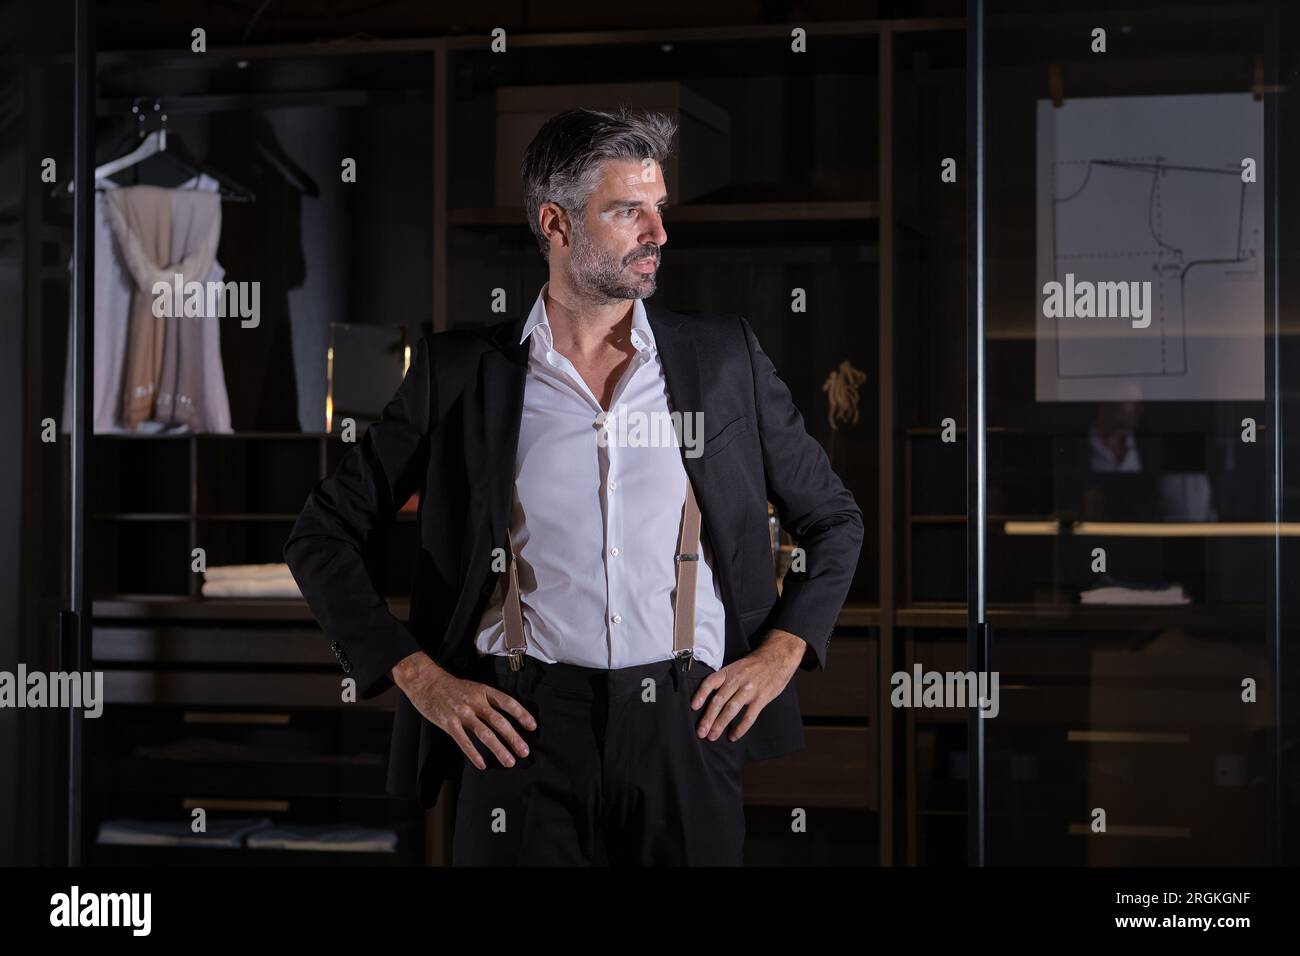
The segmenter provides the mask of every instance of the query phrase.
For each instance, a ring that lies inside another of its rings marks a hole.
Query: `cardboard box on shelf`
[[[686,203],[728,185],[730,166],[730,117],[727,111],[677,82],[652,82],[632,84],[524,86],[502,87],[497,90],[496,145],[496,202],[499,207],[523,207],[524,201],[520,169],[525,150],[547,119],[567,109],[584,108],[614,113],[621,104],[636,110],[651,110],[667,114],[679,123],[673,152],[664,168],[671,203]]]

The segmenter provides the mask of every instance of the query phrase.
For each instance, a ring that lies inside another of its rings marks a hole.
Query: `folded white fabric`
[[[252,579],[237,579],[210,581],[205,581],[201,589],[202,596],[215,598],[248,597],[272,597],[301,598],[302,594],[296,582],[290,577],[282,578]]]
[[[286,563],[267,563],[265,564],[248,564],[210,567],[204,572],[206,581],[211,581],[237,579],[257,579],[291,577],[291,571]]]
[[[204,572],[204,582],[200,591],[204,597],[250,598],[302,598],[301,592],[287,565],[282,563],[212,566]]]
[[[1181,585],[1173,584],[1157,589],[1146,589],[1117,586],[1099,587],[1080,593],[1080,603],[1087,605],[1167,606],[1190,604],[1190,599]]]

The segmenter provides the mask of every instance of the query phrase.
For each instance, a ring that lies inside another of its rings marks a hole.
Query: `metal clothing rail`
[[[984,39],[985,12],[983,0],[968,0],[967,23],[967,262],[967,512],[967,589],[968,669],[978,675],[990,669],[990,638],[986,612],[985,576],[987,508],[984,332],[985,326],[984,274],[985,270],[984,225]],[[968,865],[983,866],[987,861],[987,800],[985,723],[976,707],[968,713]]]

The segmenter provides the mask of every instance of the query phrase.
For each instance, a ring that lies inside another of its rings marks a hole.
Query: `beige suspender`
[[[509,663],[512,670],[519,670],[526,645],[523,632],[522,615],[518,590],[517,563],[512,547],[508,571],[508,585],[503,608],[503,619]]]
[[[701,515],[692,486],[688,478],[682,520],[675,558],[676,586],[674,602],[673,652],[675,657],[684,660],[684,665],[688,670],[693,659],[695,610],[695,591],[698,568]],[[503,609],[503,619],[509,663],[512,670],[519,670],[526,647],[518,588],[516,558],[511,547],[507,589]]]
[[[695,615],[695,592],[699,558],[699,545],[701,516],[692,486],[688,478],[682,520],[675,559],[676,575],[676,588],[674,598],[674,656],[684,660],[685,667],[689,669],[693,656]]]

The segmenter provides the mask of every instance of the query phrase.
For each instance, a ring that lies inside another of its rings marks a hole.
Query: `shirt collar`
[[[1124,430],[1125,449],[1119,457],[1115,456],[1109,446],[1104,443],[1094,422],[1089,431],[1089,441],[1091,453],[1091,466],[1093,470],[1140,471],[1140,461],[1137,450],[1135,436],[1131,430]]]
[[[553,336],[545,308],[545,297],[549,284],[549,280],[542,287],[529,315],[524,324],[520,341],[521,345],[536,329],[541,329],[540,335],[542,344],[549,348],[553,343]],[[656,346],[653,332],[642,299],[635,299],[633,304],[632,323],[630,338],[634,347],[641,351],[655,352]]]

